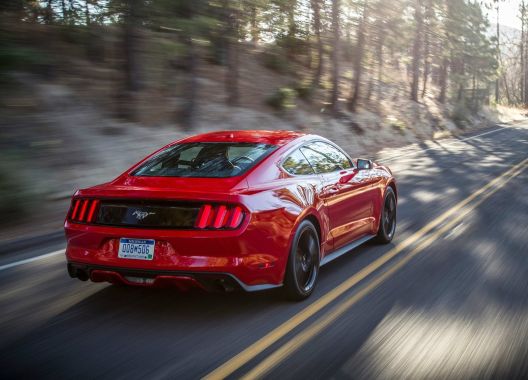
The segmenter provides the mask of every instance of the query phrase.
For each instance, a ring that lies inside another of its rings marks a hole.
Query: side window
[[[301,148],[301,150],[304,155],[308,160],[317,173],[326,173],[334,171],[340,168],[338,164],[334,162],[324,155],[307,146]]]
[[[295,175],[302,175],[315,174],[310,164],[304,156],[299,150],[295,150],[292,154],[291,153],[283,163],[283,168],[289,173]]]
[[[308,147],[322,154],[335,163],[339,165],[339,169],[347,169],[353,166],[348,158],[348,157],[339,150],[333,146],[329,144],[322,142],[314,142],[316,143],[309,144]]]

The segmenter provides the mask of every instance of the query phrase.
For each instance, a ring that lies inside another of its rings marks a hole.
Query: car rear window
[[[202,177],[219,178],[236,176],[242,174],[257,164],[274,150],[277,146],[260,143],[250,143],[199,142],[193,143],[176,144],[160,152],[145,162],[131,174],[135,176],[187,177]]]

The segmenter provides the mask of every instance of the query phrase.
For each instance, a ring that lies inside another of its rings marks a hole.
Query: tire
[[[390,186],[386,189],[384,198],[380,215],[380,222],[377,234],[375,238],[375,242],[382,244],[387,244],[391,242],[394,236],[396,228],[396,198],[393,190]]]
[[[300,223],[295,234],[291,248],[286,269],[283,289],[287,298],[294,301],[300,301],[306,299],[314,290],[319,271],[320,245],[317,230],[309,220],[305,220]]]

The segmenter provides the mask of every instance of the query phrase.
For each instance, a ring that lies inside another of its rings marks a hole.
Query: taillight
[[[243,209],[239,206],[215,205],[206,204],[201,207],[195,223],[195,227],[201,229],[235,229],[239,227],[243,219],[244,215]]]
[[[98,206],[99,202],[98,200],[92,200],[89,210],[88,217],[88,219],[86,219],[90,222],[94,221],[95,213],[96,210]]]
[[[97,216],[97,212],[100,201],[96,199],[89,199],[77,198],[72,201],[72,203],[69,215],[69,220],[75,222],[86,223],[90,223],[94,222]]]
[[[236,228],[241,224],[243,217],[243,212],[241,207],[238,206],[233,209],[228,222],[228,227],[231,228]]]
[[[212,216],[213,215],[212,210],[213,209],[211,205],[205,205],[201,207],[195,226],[198,228],[206,228],[209,224],[211,215]]]

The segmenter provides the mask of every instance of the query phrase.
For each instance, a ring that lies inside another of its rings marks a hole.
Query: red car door
[[[330,231],[333,238],[333,248],[337,249],[359,238],[372,232],[374,220],[373,209],[375,194],[373,184],[375,180],[371,175],[371,170],[367,169],[359,170],[353,166],[349,158],[342,152],[332,145],[322,142],[314,142],[300,149],[321,176],[323,183],[321,196],[324,200],[328,212]]]

